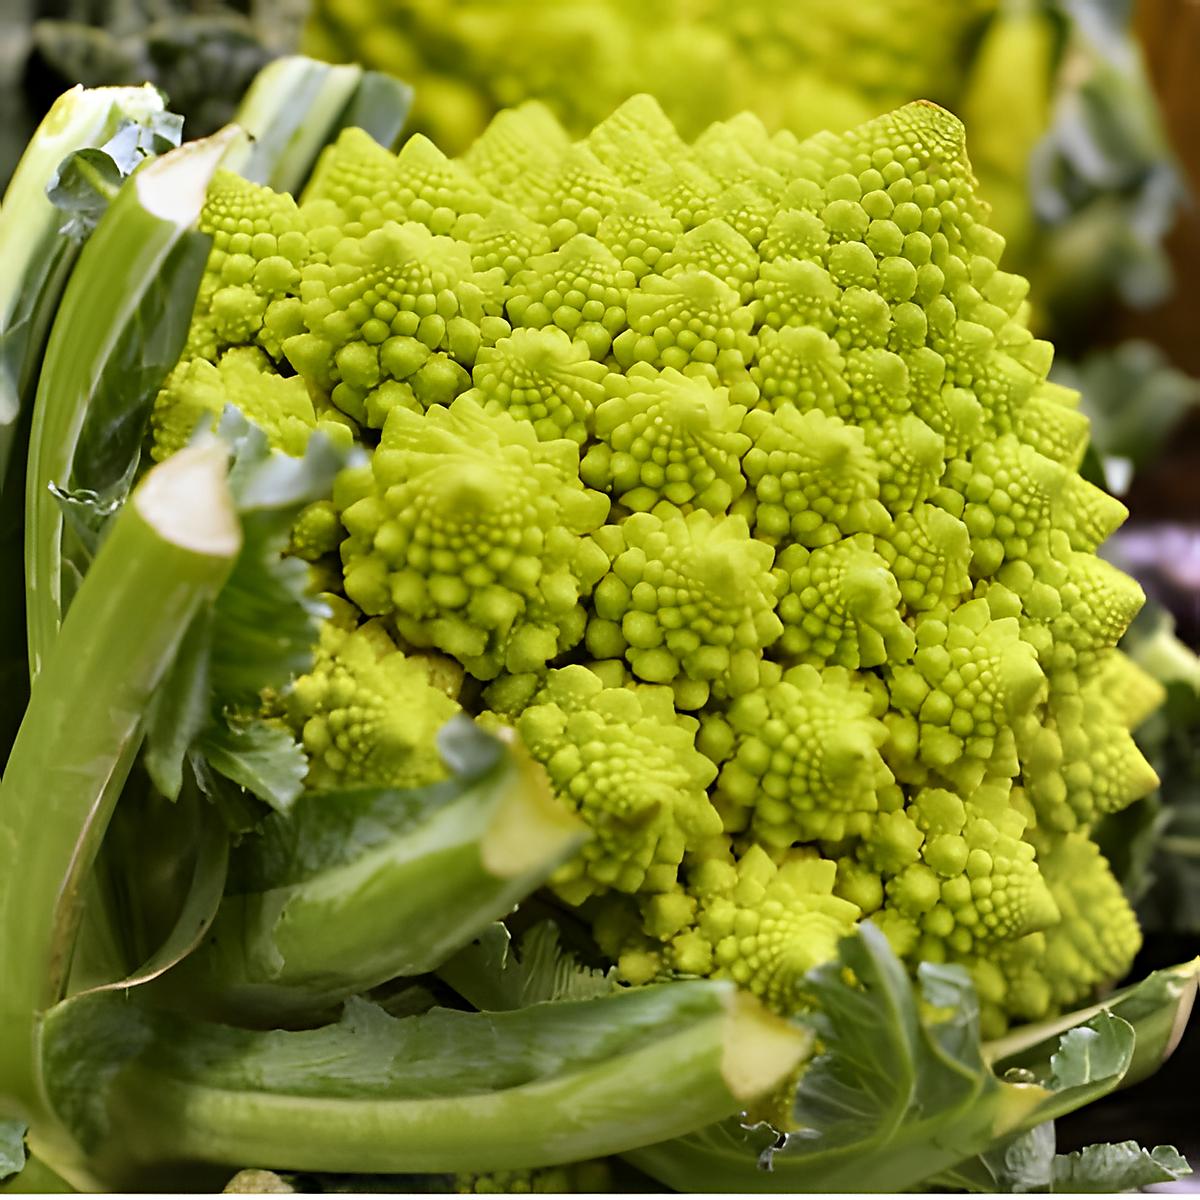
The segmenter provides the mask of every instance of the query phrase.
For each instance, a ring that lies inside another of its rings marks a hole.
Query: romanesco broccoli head
[[[636,97],[577,143],[536,103],[503,113],[458,160],[418,136],[394,156],[352,129],[327,150],[301,203],[219,174],[202,219],[215,241],[185,356],[155,405],[154,452],[162,457],[231,403],[262,425],[279,454],[299,454],[316,429],[356,439],[366,451],[294,525],[291,548],[340,593],[311,670],[272,703],[305,744],[313,786],[422,784],[440,774],[433,734],[459,706],[486,722],[511,724],[592,839],[550,882],[559,902],[575,906],[627,981],[681,974],[727,976],[786,1012],[804,1003],[802,977],[861,918],[876,922],[905,960],[963,962],[976,976],[989,1029],[1062,1009],[1123,972],[1137,946],[1136,923],[1088,831],[1156,783],[1129,732],[1156,697],[1132,685],[1115,643],[1142,600],[1137,586],[1094,554],[1124,510],[1077,475],[1086,431],[1073,394],[1046,381],[1052,351],[1028,332],[1024,282],[999,268],[1003,240],[989,229],[956,119],[930,103],[915,103],[841,134],[772,134],[751,116],[715,125],[689,146],[649,97]]]

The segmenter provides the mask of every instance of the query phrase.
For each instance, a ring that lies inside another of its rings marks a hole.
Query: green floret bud
[[[966,502],[963,518],[972,536],[973,571],[976,575],[993,574],[1005,560],[1039,561],[1048,554],[1047,543],[1056,513],[1061,512],[1060,496],[1067,476],[1063,468],[1010,436],[978,446],[970,456],[970,474],[961,490]]]
[[[1019,770],[1013,732],[1036,724],[1035,711],[1046,695],[1046,683],[1033,647],[1021,639],[1018,621],[1011,616],[993,620],[986,600],[978,598],[960,607],[946,621],[933,614],[917,621],[917,646],[912,670],[898,668],[891,673],[893,703],[902,710],[914,711],[920,725],[920,760],[964,790],[975,787],[987,776],[1014,778]]]
[[[1079,408],[1079,393],[1054,382],[1043,381],[1018,414],[1016,429],[1018,437],[1046,457],[1061,464],[1069,471],[1077,471],[1083,460],[1090,435],[1090,424],[1087,416]]]
[[[664,164],[649,173],[642,183],[642,190],[675,216],[686,230],[697,227],[713,216],[720,189],[715,179],[699,164],[686,158],[674,163]]]
[[[749,302],[753,295],[760,268],[760,260],[754,246],[726,220],[714,218],[680,236],[662,260],[658,273],[666,277],[693,271],[705,271],[722,281],[738,295],[743,303]]]
[[[911,511],[931,496],[944,474],[944,439],[912,412],[899,418],[868,425],[867,437],[880,468],[880,500],[892,515]]]
[[[293,524],[288,552],[312,563],[336,550],[345,535],[337,509],[331,500],[321,500],[311,503],[302,510]]]
[[[1089,679],[1098,671],[1146,600],[1139,584],[1096,555],[1073,551],[1064,532],[1056,529],[1050,536],[1047,553],[1033,565],[1019,562],[1005,565],[996,578],[1020,598],[1025,618],[1024,634],[1037,648],[1040,663],[1048,675]]]
[[[1116,696],[1110,695],[1099,678],[1079,692],[1053,692],[1045,716],[1036,728],[1027,730],[1019,743],[1026,787],[1040,826],[1056,832],[1090,828],[1103,815],[1120,811],[1157,787],[1159,779],[1132,737]]]
[[[654,96],[643,93],[633,96],[620,105],[591,131],[585,142],[597,158],[619,176],[625,185],[636,186],[662,164],[686,156],[689,150]]]
[[[302,198],[302,205],[307,209],[320,210],[322,201],[331,206],[342,224],[355,226],[362,232],[381,226],[385,221],[402,219],[399,198],[399,172],[396,158],[361,129],[348,127],[341,131],[336,141],[322,151]]]
[[[1113,712],[1127,730],[1135,730],[1162,706],[1168,694],[1163,682],[1127,654],[1118,649],[1107,656],[1092,685],[1094,693],[1106,696],[1113,708]]]
[[[472,374],[475,389],[470,393],[487,413],[505,412],[515,419],[530,423],[540,440],[568,439],[582,446],[587,439],[594,411],[604,398],[607,368],[591,359],[589,349],[583,342],[573,340],[559,328],[550,327],[542,329],[516,329],[510,337],[480,351]]]
[[[579,471],[587,485],[610,492],[619,503],[635,511],[645,511],[664,501],[686,512],[692,506],[716,514],[725,513],[746,487],[739,461],[751,442],[740,429],[747,410],[729,403],[727,388],[716,388],[704,378],[692,378],[670,369],[660,373],[636,371],[627,376],[610,376],[608,390],[616,393],[597,408],[595,420],[596,443],[585,455]]]
[[[624,270],[611,251],[593,237],[578,234],[556,251],[530,260],[527,268],[514,276],[507,302],[507,312],[513,326],[538,329],[553,325],[586,344],[592,357],[599,360],[607,355],[613,336],[625,326],[624,301],[633,277]]]
[[[805,1006],[804,976],[815,966],[836,956],[837,943],[851,932],[860,914],[856,906],[833,894],[837,866],[831,861],[799,854],[777,866],[760,847],[754,846],[736,863],[736,870],[698,882],[693,889],[699,904],[695,925],[697,937],[676,938],[675,959],[696,957],[698,939],[710,949],[710,975],[732,979],[781,1015],[793,1015]]]
[[[614,357],[625,371],[640,363],[659,368],[673,368],[706,375],[713,383],[736,387],[731,398],[740,403],[751,384],[745,369],[754,352],[753,310],[742,306],[737,292],[706,271],[688,271],[666,279],[656,275],[645,277],[637,290],[630,293],[627,300],[628,329],[617,337],[612,346]]]
[[[305,333],[288,338],[282,348],[293,368],[331,391],[332,403],[357,421],[381,426],[390,406],[371,394],[389,379],[406,379],[414,390],[423,386],[432,392],[425,402],[446,403],[470,384],[464,367],[446,357],[419,363],[411,345],[415,340],[428,352],[449,351],[471,362],[480,346],[508,333],[508,326],[492,312],[499,306],[490,299],[496,281],[475,273],[466,246],[447,237],[432,235],[424,225],[410,222],[402,225],[389,223],[360,237],[344,237],[330,249],[329,261],[306,266],[300,286]],[[410,374],[427,373],[421,382],[408,379]]]
[[[627,192],[602,220],[597,231],[597,240],[611,250],[623,269],[637,281],[652,271],[662,272],[665,268],[664,255],[677,245],[684,231],[679,220],[660,204],[639,192]]]
[[[732,979],[781,1015],[790,1016],[807,1007],[803,978],[812,967],[835,956],[838,941],[850,933],[861,914],[858,906],[834,893],[838,865],[809,851],[793,851],[776,863],[761,846],[752,845],[737,859],[722,839],[715,839],[686,867],[687,884],[665,894],[641,898],[637,905],[606,897],[597,907],[595,934],[601,949],[618,963],[618,976],[635,985],[680,974]]]
[[[226,405],[233,405],[265,433],[272,448],[293,456],[302,456],[312,433],[319,429],[338,445],[350,445],[352,431],[340,422],[324,418],[319,419],[304,380],[296,375],[287,379],[275,373],[263,352],[255,347],[237,347],[226,351],[215,364],[200,358],[183,362],[175,369],[156,398],[151,417],[152,442],[151,453],[155,461],[161,461],[185,446],[198,428],[214,429]]]
[[[1099,991],[1106,990],[1127,974],[1142,942],[1135,914],[1097,845],[1081,832],[1038,838],[1038,863],[1061,918],[1042,934],[1015,945],[998,960],[1005,986],[1003,1002],[1006,1012],[1017,1019],[1037,1020],[1073,1009]]]
[[[528,192],[532,167],[552,164],[568,149],[570,142],[564,130],[548,107],[536,100],[530,100],[510,109],[500,111],[459,160],[494,196],[504,196],[523,208],[530,197]]]
[[[773,554],[769,546],[752,538],[743,518],[718,518],[700,509],[685,517],[636,513],[614,532],[619,536],[610,572],[597,586],[593,617],[587,632],[587,649],[597,658],[624,658],[635,676],[646,682],[675,685],[678,706],[688,709],[700,708],[713,690],[725,696],[752,691],[760,682],[763,650],[778,638],[783,629],[773,610],[777,583],[771,572]]]
[[[999,814],[990,813],[986,803],[963,802],[958,796],[939,788],[920,791],[904,813],[924,836],[919,859],[887,880],[886,904],[914,922],[922,932],[919,953],[936,961],[968,953],[977,942],[1009,942],[1055,924],[1060,916],[1036,862],[1034,846],[1021,838],[1024,822],[1001,801]],[[1000,827],[990,818],[996,814]]]
[[[836,841],[866,834],[879,804],[878,792],[892,784],[892,776],[878,753],[887,736],[886,727],[872,715],[874,702],[867,690],[845,671],[801,666],[786,672],[781,681],[735,699],[722,716],[709,718],[707,725],[719,721],[729,728],[724,741],[729,747],[713,796],[728,832],[748,832],[757,841],[773,849],[816,840]],[[714,730],[706,729],[706,745],[713,745]]]
[[[295,680],[283,700],[285,717],[302,742],[309,761],[306,786],[315,789],[367,786],[417,788],[444,778],[447,772],[436,748],[436,733],[459,709],[454,665],[436,662],[428,656],[406,656],[394,645],[379,621],[371,621],[355,629],[329,621],[322,628],[312,670]]]
[[[779,330],[789,327],[804,327],[828,334],[835,332],[840,290],[820,263],[803,258],[777,258],[762,263],[755,287],[756,307],[762,322],[768,328]],[[768,372],[763,371],[763,378],[769,378]]]
[[[392,219],[420,222],[434,234],[468,238],[471,230],[491,208],[494,202],[491,196],[460,163],[448,158],[425,136],[417,134],[407,140],[396,158],[397,182],[396,199],[400,205],[401,215]]]
[[[539,442],[531,427],[502,414],[485,414],[470,397],[460,397],[449,409],[435,407],[420,415],[398,407],[389,415],[368,479],[352,474],[334,494],[350,537],[342,544],[346,593],[365,613],[389,616],[404,639],[414,646],[437,648],[459,660],[478,679],[493,679],[502,669],[517,673],[537,670],[582,639],[586,617],[581,602],[607,568],[606,555],[586,536],[604,523],[608,498],[583,488],[577,476],[578,450],[570,441]]]
[[[814,410],[853,422],[849,383],[845,377],[846,362],[837,342],[819,329],[808,326],[788,326],[779,331],[763,330],[757,360],[750,373],[759,393],[758,408],[777,411],[782,407],[794,407],[803,412]]]
[[[200,221],[200,229],[211,236],[213,244],[199,289],[185,356],[215,359],[223,348],[261,341],[269,351],[275,346],[267,320],[273,305],[281,302],[298,284],[301,268],[311,254],[301,215],[292,197],[252,183],[228,171],[219,170],[210,183]]]
[[[750,502],[735,509],[752,517],[756,536],[774,544],[790,540],[808,548],[826,545],[857,532],[885,532],[888,524],[887,511],[878,503],[879,465],[865,442],[863,431],[817,409],[801,412],[788,404],[774,412],[758,410],[748,415],[742,429],[754,440],[741,465],[751,489]]]
[[[587,145],[578,143],[571,146],[551,164],[539,171],[535,165],[530,183],[534,191],[533,199],[522,207],[549,230],[552,246],[558,248],[580,233],[594,238],[603,218],[615,209],[625,190],[619,178],[601,162]]]
[[[770,138],[761,120],[751,112],[742,112],[727,120],[715,122],[707,127],[696,139],[693,148],[696,159],[728,190],[747,183],[763,196],[778,199],[784,190],[784,179],[764,162],[770,158]]]
[[[531,755],[545,766],[557,795],[587,823],[593,835],[576,858],[553,875],[550,885],[572,905],[610,889],[628,893],[669,891],[674,886],[686,848],[720,833],[720,819],[705,793],[716,768],[694,748],[695,722],[676,715],[670,691],[664,688],[606,688],[598,677],[580,665],[551,671],[531,703],[514,722]]]
[[[779,589],[778,615],[785,628],[778,647],[786,657],[819,664],[831,663],[853,670],[909,660],[916,644],[913,632],[900,617],[900,588],[868,535],[860,534],[811,551],[798,544],[789,545],[779,554],[774,571]]]
[[[607,1193],[613,1190],[612,1168],[607,1160],[596,1159],[550,1167],[501,1171],[473,1174],[461,1174],[454,1177],[454,1191],[459,1194],[550,1194]]]
[[[829,232],[816,213],[803,207],[799,196],[796,207],[787,206],[786,201],[791,197],[785,194],[785,204],[772,218],[765,238],[758,248],[764,266],[777,260],[804,260],[814,262],[822,261],[829,238]]]
[[[511,205],[499,203],[470,231],[469,242],[473,265],[476,271],[484,272],[499,268],[506,280],[510,280],[532,260],[550,252],[550,240],[548,230]]]
[[[716,218],[721,220],[757,253],[757,248],[764,239],[771,221],[777,209],[780,188],[775,174],[763,172],[754,181],[736,184],[721,194],[715,205]],[[770,180],[765,188],[761,183],[764,179]]]
[[[965,525],[945,510],[923,503],[911,512],[901,512],[884,536],[876,538],[875,548],[884,559],[897,582],[904,603],[911,614],[935,609],[948,610],[956,607],[971,590],[972,584],[968,569],[970,558],[969,534]]]

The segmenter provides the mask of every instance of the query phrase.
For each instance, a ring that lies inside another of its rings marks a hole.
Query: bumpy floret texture
[[[353,609],[343,603],[337,607],[338,618],[324,624],[311,671],[295,680],[283,702],[284,717],[299,737],[308,758],[307,786],[317,789],[362,786],[413,788],[432,783],[446,775],[433,741],[439,728],[460,709],[456,697],[462,670],[452,661],[424,655],[406,655],[398,649],[379,620],[355,626]]]
[[[428,779],[434,728],[455,708],[513,725],[593,838],[551,881],[632,982],[676,973],[729,976],[785,1011],[799,1002],[800,977],[858,920],[870,917],[906,959],[966,963],[984,995],[987,1031],[1060,1010],[1121,973],[1138,947],[1137,928],[1089,830],[1155,785],[1129,729],[1154,701],[1114,646],[1142,600],[1137,586],[1094,554],[1124,510],[1077,475],[1086,433],[1071,393],[1046,381],[1052,351],[1027,330],[1024,282],[999,268],[1003,240],[989,230],[955,118],[918,102],[841,135],[771,135],[751,116],[712,126],[689,147],[644,95],[575,144],[537,104],[503,113],[460,160],[417,138],[393,156],[352,130],[327,151],[301,203],[220,175],[202,220],[215,242],[186,357],[155,407],[156,453],[167,453],[228,401],[262,422],[278,451],[295,455],[336,412],[367,453],[297,520],[291,544],[347,606],[323,637],[315,666],[278,703],[307,748],[313,785]]]

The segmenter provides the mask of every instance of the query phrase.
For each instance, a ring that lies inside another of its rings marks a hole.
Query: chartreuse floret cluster
[[[215,243],[186,354],[155,408],[155,454],[166,455],[228,402],[245,409],[284,453],[297,454],[317,429],[369,451],[298,519],[291,542],[340,601],[311,671],[271,703],[305,743],[312,787],[359,783],[423,784],[439,775],[432,733],[456,709],[513,726],[592,839],[551,881],[560,901],[577,907],[628,981],[678,974],[728,976],[784,1011],[800,1003],[800,978],[859,920],[870,916],[907,960],[959,961],[975,972],[988,1032],[1074,1004],[1123,972],[1138,947],[1138,929],[1088,831],[1155,784],[1128,731],[1135,715],[1110,685],[1119,637],[1142,601],[1137,586],[1094,555],[1124,510],[1077,475],[1088,430],[1071,393],[1046,381],[1052,350],[1028,332],[1025,282],[1001,269],[1002,238],[989,230],[955,118],[917,102],[842,135],[771,135],[750,115],[711,127],[689,146],[648,96],[634,97],[577,143],[537,104],[502,113],[459,160],[416,136],[395,156],[352,129],[326,152],[301,202],[219,175],[202,221]]]

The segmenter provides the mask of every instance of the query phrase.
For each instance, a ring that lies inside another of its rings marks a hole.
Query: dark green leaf
[[[212,613],[206,609],[197,616],[185,637],[171,671],[154,696],[146,714],[146,743],[144,751],[144,763],[156,787],[167,798],[176,799],[183,784],[185,761],[189,750],[210,717],[208,662],[211,653]]]
[[[1191,1174],[1191,1168],[1173,1147],[1160,1146],[1148,1151],[1132,1140],[1120,1143],[1088,1146],[1079,1151],[1056,1156],[1053,1162],[1051,1192],[1113,1193],[1143,1189],[1152,1184],[1167,1183]]]
[[[78,240],[86,237],[96,226],[125,179],[139,164],[180,144],[183,120],[176,113],[150,113],[142,120],[126,119],[120,122],[111,137],[101,147],[86,147],[73,152],[65,158],[47,184],[46,192],[52,203],[70,217],[61,230],[63,234]]]
[[[19,1173],[25,1165],[26,1157],[24,1141],[26,1129],[22,1122],[11,1120],[0,1120],[0,1180],[6,1179]]]
[[[63,162],[48,186],[47,193],[52,202],[71,217],[61,231],[70,236],[83,237],[92,230],[120,187],[123,177],[121,169],[109,154],[99,148],[87,148],[74,153]]]
[[[85,986],[73,977],[74,990],[126,990],[149,982],[165,973],[196,948],[214,919],[224,890],[229,858],[229,836],[220,816],[192,779],[177,802],[168,802],[148,788],[141,792],[125,789],[104,843],[100,866],[120,914],[121,932],[126,935],[134,966],[126,976]]]
[[[258,836],[235,853],[230,889],[234,894],[289,887],[356,861],[365,851],[406,835],[441,809],[460,798],[471,780],[458,777],[418,789],[367,788],[303,793],[285,816],[277,812],[262,822]]]
[[[586,967],[578,963],[561,945],[557,928],[551,921],[542,921],[527,930],[515,948],[508,929],[500,923],[490,926],[480,937],[457,953],[438,969],[438,975],[475,1007],[491,1011],[515,1009],[546,1001],[565,999],[583,999],[612,991],[616,983],[611,973]]]
[[[328,610],[311,594],[307,563],[283,556],[292,523],[304,505],[328,495],[336,474],[348,459],[320,434],[313,434],[303,458],[292,458],[271,451],[263,434],[232,407],[222,417],[218,433],[231,447],[235,458],[229,479],[244,531],[244,545],[232,575],[220,597],[216,610],[210,671],[215,704],[220,708],[256,708],[263,689],[281,688],[311,664],[319,623]]]
[[[215,721],[206,727],[196,743],[196,748],[215,770],[261,799],[278,811],[286,812],[302,792],[307,763],[302,749],[287,728],[260,719],[238,720]]]

